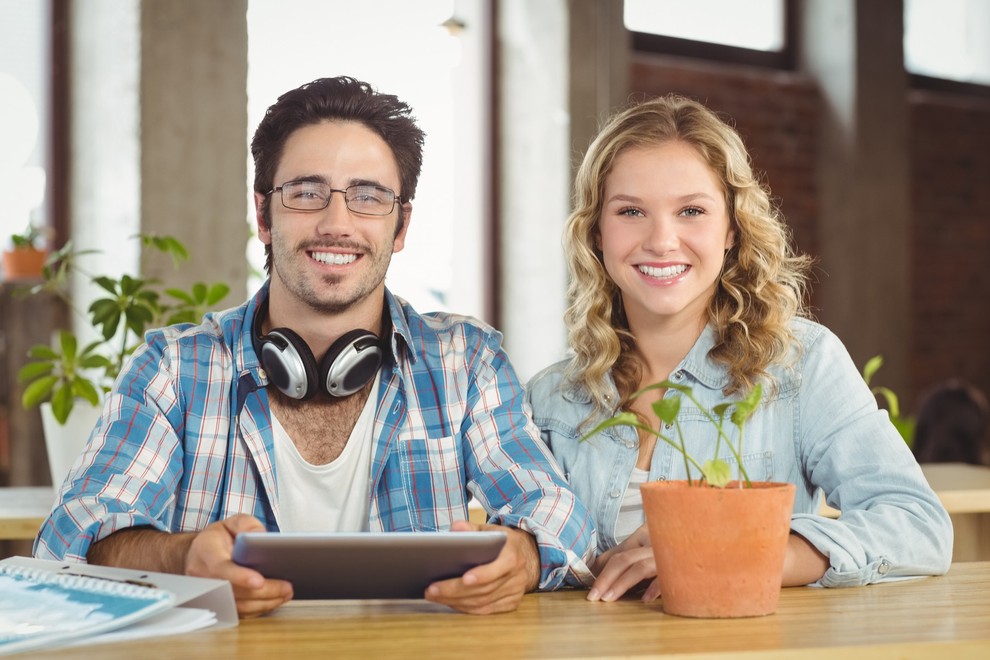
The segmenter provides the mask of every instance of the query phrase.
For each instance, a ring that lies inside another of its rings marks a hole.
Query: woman
[[[645,480],[686,478],[680,454],[651,435],[620,426],[581,441],[597,423],[621,410],[632,411],[654,429],[661,423],[651,409],[652,397],[630,397],[639,388],[668,378],[691,387],[706,408],[763,383],[764,401],[747,424],[743,463],[751,479],[795,482],[797,490],[784,570],[784,585],[858,586],[900,576],[945,573],[951,560],[952,532],[950,520],[910,452],[876,402],[840,341],[826,328],[808,319],[804,304],[810,259],[792,252],[788,230],[753,171],[740,135],[704,106],[676,95],[638,103],[615,114],[591,145],[577,174],[574,210],[565,229],[564,245],[571,275],[566,320],[573,357],[541,371],[529,384],[528,393],[536,422],[576,492],[596,517],[601,554],[592,568],[597,577],[588,599],[611,601],[648,579],[644,601],[659,596],[638,487]],[[680,418],[692,455],[710,455],[713,433],[699,415],[682,410]],[[843,513],[839,520],[818,516],[821,496]]]

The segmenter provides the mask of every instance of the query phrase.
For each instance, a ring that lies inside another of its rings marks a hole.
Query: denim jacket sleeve
[[[837,520],[810,513],[796,513],[791,527],[829,558],[830,567],[820,581],[821,586],[833,587],[862,585],[898,577],[943,574],[951,562],[953,532],[949,516],[928,484],[916,460],[868,388],[841,342],[829,331],[816,325],[820,332],[809,334],[800,358],[797,410],[797,459],[809,484],[822,489],[829,505],[842,511]]]

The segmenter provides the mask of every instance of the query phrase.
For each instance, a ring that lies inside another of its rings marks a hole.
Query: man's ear
[[[271,244],[271,228],[265,225],[263,210],[266,196],[255,191],[254,198],[256,217],[256,227],[259,238],[263,243],[267,245]]]
[[[393,253],[400,252],[404,247],[405,240],[411,219],[413,207],[411,202],[404,202],[402,205],[402,226],[397,229],[393,246]]]

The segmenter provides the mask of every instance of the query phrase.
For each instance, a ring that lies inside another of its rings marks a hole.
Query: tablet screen
[[[504,532],[479,532],[314,533],[310,532],[260,533],[240,533],[235,539],[233,558],[236,563],[253,568],[269,578],[283,579],[293,583],[294,599],[420,599],[429,585],[435,581],[458,577],[471,568],[494,560],[507,539]]]

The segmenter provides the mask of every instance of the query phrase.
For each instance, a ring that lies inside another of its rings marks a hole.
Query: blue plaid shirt
[[[245,304],[227,311],[208,314],[200,325],[177,325],[150,332],[117,380],[86,448],[70,472],[35,543],[36,557],[83,561],[91,544],[125,527],[148,526],[170,532],[193,531],[240,512],[256,516],[270,530],[277,531],[278,486],[266,377],[252,345],[250,326],[265,287]],[[428,531],[448,529],[453,521],[468,519],[468,496],[476,498],[489,514],[490,522],[520,528],[536,536],[542,564],[540,589],[592,581],[587,567],[596,546],[596,533],[588,513],[567,487],[529,415],[522,388],[501,346],[501,334],[473,318],[439,313],[419,315],[406,302],[386,292],[392,325],[391,352],[382,369],[374,429],[369,522],[371,531]]]

